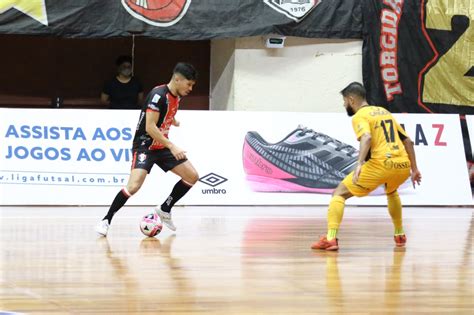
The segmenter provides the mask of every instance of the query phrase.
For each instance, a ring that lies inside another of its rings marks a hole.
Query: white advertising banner
[[[119,190],[126,184],[132,159],[131,144],[140,111],[45,109],[0,109],[0,205],[109,205]],[[172,127],[169,138],[180,147],[186,150],[188,158],[199,172],[200,179],[185,197],[177,203],[183,205],[314,205],[327,204],[330,199],[330,190],[320,189],[303,189],[297,184],[285,182],[284,187],[290,187],[293,192],[272,192],[281,188],[283,171],[268,172],[263,157],[253,158],[254,166],[261,168],[264,176],[252,177],[246,176],[243,164],[243,151],[245,135],[252,130],[269,143],[278,143],[301,124],[351,146],[358,148],[349,117],[344,114],[272,112],[191,111],[179,111],[176,118],[181,122],[181,127]],[[423,177],[422,184],[415,189],[410,185],[405,185],[399,190],[403,205],[469,205],[473,203],[469,182],[458,115],[424,114],[397,114],[397,118],[414,142],[420,171]],[[147,178],[141,190],[128,201],[127,205],[147,205],[162,204],[179,178],[170,172],[165,173],[156,165]],[[386,197],[382,194],[360,198],[351,198],[347,204],[364,205],[386,205]],[[265,192],[253,190],[261,188],[263,183]],[[294,180],[298,180],[298,174],[293,174]]]

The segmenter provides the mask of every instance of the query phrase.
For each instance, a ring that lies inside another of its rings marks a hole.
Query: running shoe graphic
[[[274,192],[301,192],[332,193],[342,179],[355,168],[359,151],[350,145],[341,142],[329,136],[298,125],[296,129],[279,142],[273,144],[266,142],[256,131],[251,131],[246,134],[243,149],[243,167],[246,174],[246,178],[253,191]]]

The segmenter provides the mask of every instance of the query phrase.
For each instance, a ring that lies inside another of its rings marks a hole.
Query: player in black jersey
[[[133,142],[133,155],[132,168],[127,185],[117,194],[103,220],[98,223],[96,230],[101,236],[106,236],[113,217],[118,210],[123,207],[127,200],[140,189],[147,175],[155,163],[165,172],[170,170],[181,178],[163,204],[154,208],[163,224],[172,230],[176,230],[171,217],[171,209],[176,202],[186,194],[199,178],[198,174],[191,162],[187,160],[185,151],[171,142],[167,137],[171,126],[179,126],[179,122],[174,118],[178,108],[180,99],[190,93],[197,79],[197,72],[191,64],[179,63],[174,67],[172,78],[168,84],[154,87],[148,95],[141,111]]]

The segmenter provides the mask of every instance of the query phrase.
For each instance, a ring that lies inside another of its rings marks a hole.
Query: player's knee
[[[343,199],[347,199],[353,196],[345,185],[341,182],[336,188],[333,193],[332,196],[339,196],[345,198]]]
[[[395,190],[391,192],[387,192],[387,198],[391,199],[392,198],[399,198],[398,192],[399,191]]]
[[[141,187],[141,184],[139,183],[130,183],[127,185],[127,189],[130,194],[130,195],[134,195]]]
[[[198,173],[195,171],[194,171],[190,173],[186,181],[193,185],[198,181],[199,177]]]

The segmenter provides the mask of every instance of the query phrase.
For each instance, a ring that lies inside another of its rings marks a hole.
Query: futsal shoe
[[[171,213],[166,212],[162,211],[159,207],[155,207],[155,209],[154,209],[156,213],[160,218],[161,222],[171,230],[174,231],[176,231],[176,227],[173,222],[171,217]]]
[[[327,240],[327,237],[325,236],[321,236],[319,241],[316,242],[312,244],[311,248],[314,249],[330,251],[337,251],[339,248],[338,244],[338,240],[339,239],[335,238],[331,240]]]
[[[357,166],[358,150],[329,136],[304,127],[299,126],[279,142],[273,144],[266,142],[256,131],[250,131],[246,135],[243,147],[243,167],[246,174],[246,179],[254,191],[273,192],[299,192],[332,193],[339,183]]]
[[[406,235],[395,235],[394,238],[395,243],[397,247],[404,247],[406,243],[407,240]]]
[[[107,220],[102,220],[96,225],[95,230],[98,234],[105,237],[107,234],[109,228],[109,224]]]

